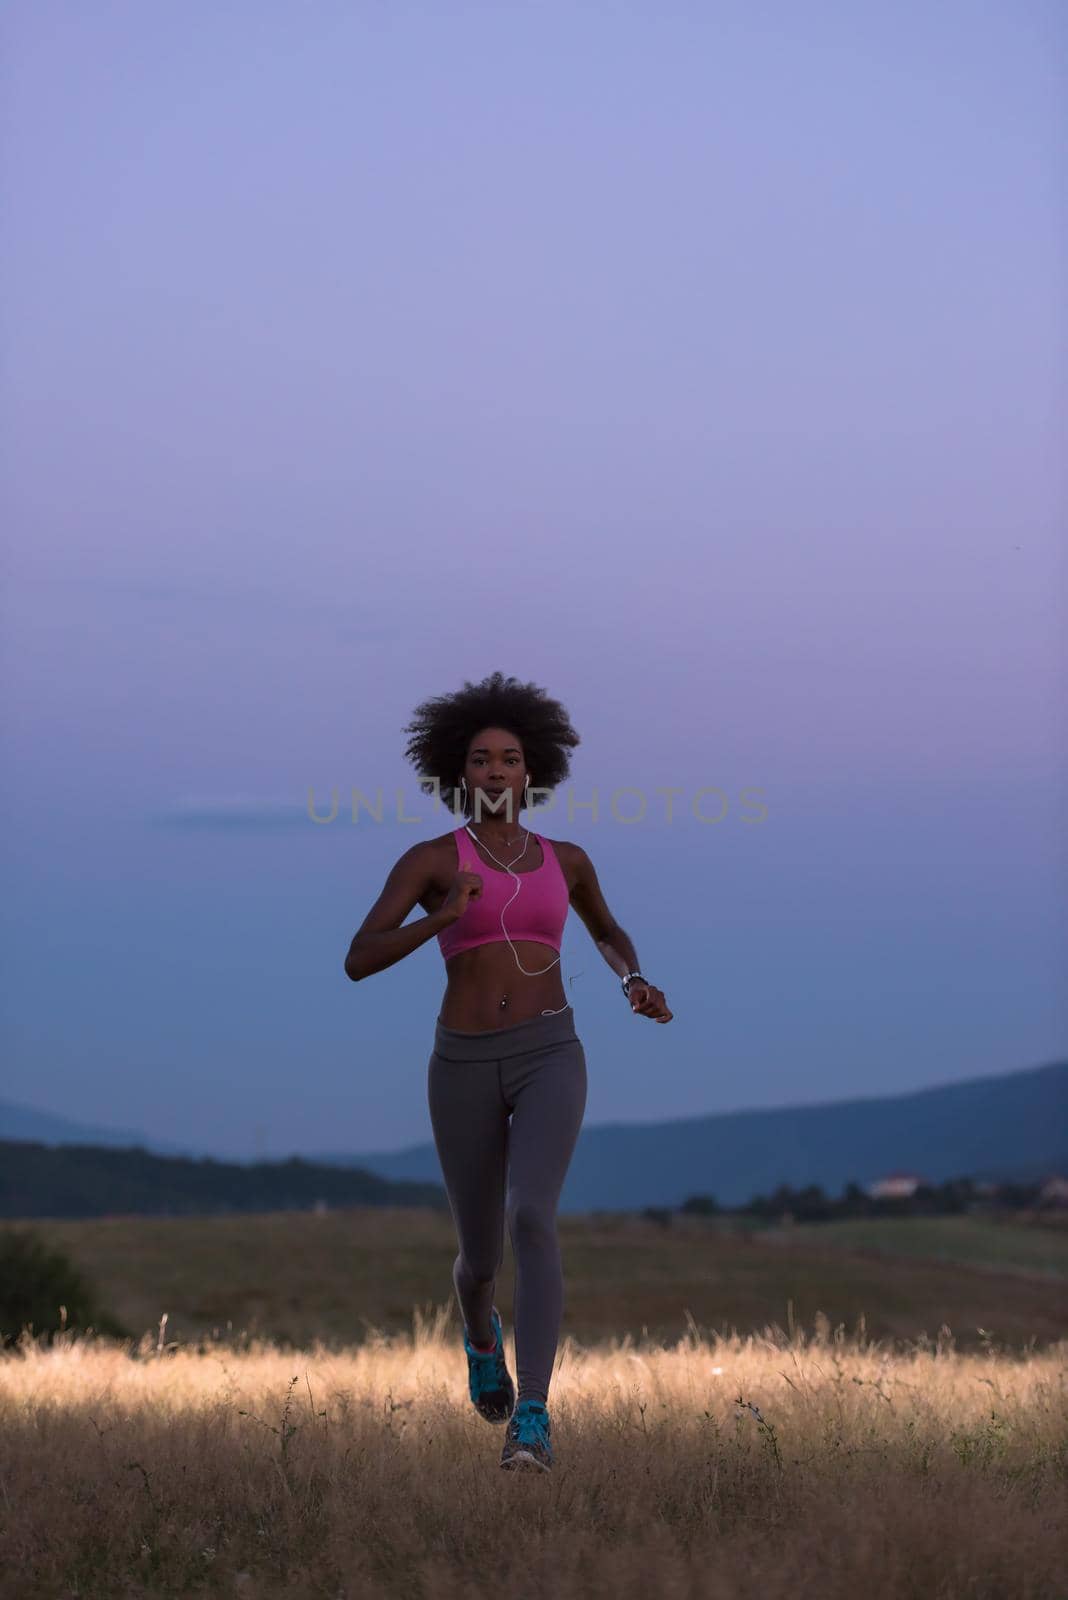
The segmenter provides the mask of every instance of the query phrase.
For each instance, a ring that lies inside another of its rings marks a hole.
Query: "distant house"
[[[1044,1182],[1039,1192],[1038,1201],[1039,1205],[1068,1206],[1068,1178],[1060,1175],[1053,1175]]]
[[[868,1185],[866,1191],[870,1198],[876,1199],[887,1198],[907,1198],[912,1196],[920,1185],[926,1183],[926,1179],[917,1174],[896,1172],[884,1175]]]

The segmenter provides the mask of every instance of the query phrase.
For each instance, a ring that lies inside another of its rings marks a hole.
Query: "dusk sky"
[[[676,1015],[667,1027],[634,1016],[574,912],[561,961],[589,1068],[586,1125],[884,1094],[1041,1064],[1068,1050],[1064,693],[1064,21],[1055,3],[575,5],[233,0],[223,6],[17,0],[0,17],[3,565],[0,574],[3,1099],[228,1156],[392,1149],[430,1138],[425,1076],[445,975],[436,941],[357,986],[341,970],[349,943],[399,853],[454,821],[420,794],[401,732],[418,702],[500,668],[562,699],[582,739],[557,804],[522,821],[589,850],[609,904]],[[615,821],[609,798],[625,786],[648,800],[640,823]],[[383,822],[349,812],[352,787],[385,795]]]

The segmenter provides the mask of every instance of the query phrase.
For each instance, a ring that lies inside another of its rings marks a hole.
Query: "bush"
[[[27,1325],[34,1338],[66,1329],[93,1327],[96,1331],[118,1337],[128,1337],[127,1330],[98,1305],[94,1290],[64,1253],[49,1248],[40,1236],[28,1229],[3,1228],[0,1232],[0,1347],[16,1340]]]

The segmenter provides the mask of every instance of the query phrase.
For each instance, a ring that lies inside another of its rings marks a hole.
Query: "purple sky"
[[[3,395],[2,742],[4,1098],[229,1154],[394,1147],[429,1137],[424,1078],[444,977],[436,942],[358,987],[341,972],[347,944],[402,848],[451,821],[419,796],[400,732],[416,702],[500,667],[562,698],[583,738],[571,774],[575,800],[601,794],[601,821],[558,807],[524,820],[590,850],[610,905],[677,1014],[666,1029],[635,1018],[575,916],[562,959],[590,1069],[588,1124],[875,1094],[1037,1064],[1068,1049],[1065,823],[1063,386],[1063,26],[1055,4],[539,6],[252,3],[161,7],[20,0],[0,17]],[[416,823],[310,824],[306,798],[401,787]],[[648,820],[627,828],[607,815],[611,790],[626,784],[649,796]],[[724,821],[701,825],[686,808],[708,784],[728,794]],[[683,788],[682,814],[666,824],[661,785]],[[744,822],[745,788],[759,789],[767,820]]]

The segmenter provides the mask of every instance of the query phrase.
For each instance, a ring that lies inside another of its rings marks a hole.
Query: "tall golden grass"
[[[499,1470],[503,1428],[485,1423],[471,1407],[454,1305],[415,1310],[410,1333],[373,1332],[358,1346],[283,1351],[264,1341],[177,1346],[160,1336],[122,1343],[63,1333],[50,1347],[26,1334],[0,1358],[0,1530],[4,1596],[300,1596],[520,1600],[531,1596],[828,1600],[1063,1600],[1068,1593],[1066,1339],[1023,1354],[993,1347],[961,1353],[947,1330],[902,1350],[816,1319],[813,1328],[708,1335],[692,1319],[678,1340],[657,1346],[628,1337],[584,1345],[563,1337],[550,1391],[556,1463],[550,1475]]]

